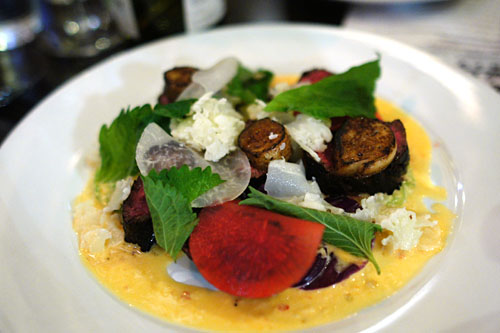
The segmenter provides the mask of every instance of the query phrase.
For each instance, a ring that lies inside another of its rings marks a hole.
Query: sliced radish
[[[199,222],[191,235],[189,243],[190,252],[194,262],[205,279],[220,290],[239,297],[258,298],[268,297],[278,293],[292,286],[304,277],[314,262],[324,229],[324,225],[281,215],[257,207],[240,205],[235,200],[218,206],[204,208],[199,215]]]
[[[245,153],[240,150],[236,150],[216,163],[212,162],[208,162],[212,168],[212,171],[218,174],[225,182],[203,194],[192,202],[192,207],[205,207],[224,203],[224,202],[232,200],[236,198],[245,191],[249,184],[251,176],[251,167],[248,159]]]
[[[219,174],[225,182],[209,191],[197,198],[192,203],[192,207],[203,207],[218,204],[235,199],[246,189],[250,181],[251,171],[250,165],[247,157],[242,151],[238,150],[233,152],[216,163],[207,161],[198,153],[185,145],[177,141],[156,124],[153,123],[148,125],[141,136],[136,149],[136,161],[142,175],[147,175],[153,168],[158,171],[176,166],[178,168],[183,165],[187,165],[191,168],[200,167],[203,169],[210,165],[212,172]]]
[[[208,92],[217,92],[222,89],[225,85],[231,81],[236,74],[238,69],[238,59],[231,57],[222,60],[210,68],[205,70],[201,70],[194,73],[192,77],[192,82],[179,96],[176,100],[181,100],[193,98],[198,98]]]

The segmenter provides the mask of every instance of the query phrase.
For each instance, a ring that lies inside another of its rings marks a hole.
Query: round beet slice
[[[238,201],[231,201],[217,206],[204,208],[199,215],[199,222],[190,237],[189,245],[192,258],[197,267],[206,280],[222,291],[236,296],[252,298],[260,298],[272,296],[292,286],[297,282],[307,273],[314,261],[323,235],[324,226],[320,224],[285,216],[252,206],[238,205]]]

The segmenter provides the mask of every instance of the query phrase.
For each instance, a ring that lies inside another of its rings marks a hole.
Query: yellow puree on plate
[[[433,232],[425,232],[420,241],[434,249],[425,251],[417,247],[410,251],[391,251],[382,247],[380,240],[388,235],[378,235],[373,252],[383,272],[378,276],[372,264],[368,264],[363,270],[334,286],[313,291],[289,289],[275,296],[264,299],[242,299],[223,293],[177,283],[166,274],[166,267],[173,260],[157,245],[148,253],[141,253],[136,246],[123,242],[117,245],[109,246],[99,255],[93,255],[82,248],[80,254],[83,262],[102,284],[123,301],[154,316],[162,318],[167,321],[201,329],[234,330],[276,330],[299,329],[336,321],[349,316],[392,295],[420,271],[427,261],[444,247],[454,216],[450,210],[440,204],[434,204],[431,220],[439,221],[437,227],[432,228]],[[387,102],[377,99],[377,108],[384,120],[401,119],[405,125],[410,152],[410,167],[416,182],[415,188],[407,199],[404,207],[419,214],[429,213],[422,200],[425,196],[438,201],[446,199],[445,189],[433,185],[430,179],[431,142],[422,127],[408,116]],[[76,200],[76,204],[92,199],[96,208],[103,208],[94,196],[93,180]],[[74,226],[78,231],[79,218],[75,215]]]

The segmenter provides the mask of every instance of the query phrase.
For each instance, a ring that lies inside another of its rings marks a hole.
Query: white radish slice
[[[237,72],[239,63],[237,59],[233,57],[230,57],[223,59],[209,69],[197,71],[192,75],[192,83],[178,96],[177,101],[192,98],[199,98],[208,92],[217,92],[233,79]]]
[[[192,202],[192,207],[204,207],[218,204],[235,199],[246,189],[250,181],[251,171],[250,165],[247,157],[242,151],[238,150],[225,157],[216,163],[207,161],[198,153],[185,145],[177,141],[156,124],[152,123],[147,126],[142,134],[137,146],[136,153],[136,158],[137,164],[142,175],[147,175],[153,168],[158,171],[164,169],[168,169],[174,166],[180,168],[183,164],[191,168],[200,167],[203,169],[210,165],[212,172],[219,174],[225,182],[203,194]]]
[[[206,168],[209,164],[201,155],[176,140],[155,123],[151,123],[145,128],[137,145],[136,152],[136,161],[142,175],[146,176],[152,169],[159,171],[164,169],[168,169],[174,166],[179,168],[183,165],[187,165],[191,168],[197,167]]]
[[[308,181],[305,176],[305,171],[302,164],[291,163],[284,160],[274,160],[269,163],[267,176],[264,188],[269,195],[278,198],[285,198],[297,196],[303,196],[307,193],[321,194],[321,193],[316,183]]]
[[[193,207],[205,207],[220,204],[237,198],[248,187],[251,176],[251,169],[249,161],[245,153],[238,149],[222,159],[218,163],[209,162],[212,167],[212,171],[218,174],[225,182],[218,186],[213,188],[191,202]]]

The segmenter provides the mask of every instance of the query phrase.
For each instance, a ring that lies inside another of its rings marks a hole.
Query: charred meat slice
[[[246,154],[252,166],[259,171],[266,171],[270,161],[283,158],[287,160],[292,156],[292,150],[291,139],[283,125],[268,118],[264,118],[250,123],[240,135],[238,139],[238,145]]]
[[[177,98],[192,81],[192,75],[199,69],[191,67],[177,67],[165,72],[164,75],[165,86],[163,94],[159,98],[160,104],[166,104],[174,102]]]
[[[150,250],[155,241],[155,237],[150,212],[147,204],[142,179],[139,177],[133,184],[129,197],[124,201],[122,209],[122,223],[125,234],[125,241],[131,243],[138,244],[142,251],[146,252]]]
[[[372,175],[380,172],[386,168],[393,160],[397,150],[395,137],[390,127],[382,121],[361,117],[347,119],[340,129],[336,131],[334,138],[335,147],[333,159],[333,173],[340,176],[346,176],[363,177]]]
[[[304,72],[301,76],[299,80],[299,83],[315,83],[329,76],[334,75],[334,74],[326,70],[322,69],[312,69],[312,70]]]
[[[399,188],[406,173],[410,158],[408,147],[406,140],[406,133],[403,124],[398,119],[392,122],[385,123],[391,130],[396,142],[396,146],[394,155],[391,161],[383,169],[380,167],[378,172],[373,174],[367,175],[362,173],[349,176],[340,175],[335,172],[336,166],[335,156],[339,154],[336,140],[332,140],[328,145],[326,151],[317,154],[322,158],[320,163],[316,162],[308,153],[304,154],[303,160],[306,170],[306,174],[308,178],[315,178],[323,193],[331,196],[342,195],[356,195],[364,193],[371,194],[382,192],[390,194],[395,190]],[[339,129],[333,134],[336,138]]]

